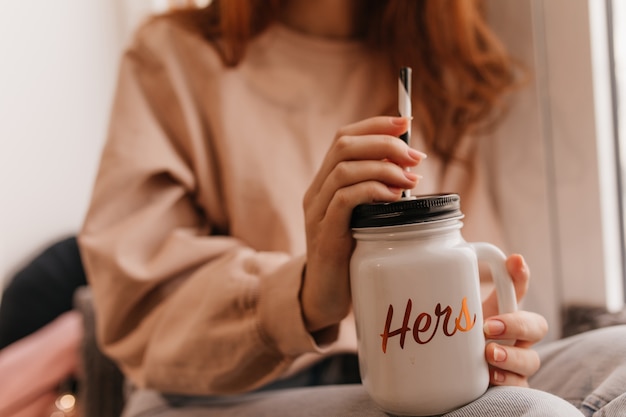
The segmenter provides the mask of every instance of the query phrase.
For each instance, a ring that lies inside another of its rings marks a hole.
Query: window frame
[[[620,209],[609,55],[609,41],[606,23],[607,3],[600,0],[491,0],[487,2],[490,22],[510,51],[528,67],[530,83],[516,98],[507,118],[496,134],[496,143],[491,165],[493,188],[510,251],[522,253],[530,264],[532,283],[524,307],[544,315],[552,327],[546,340],[559,338],[563,309],[571,305],[598,306],[614,312],[624,307],[623,260]]]

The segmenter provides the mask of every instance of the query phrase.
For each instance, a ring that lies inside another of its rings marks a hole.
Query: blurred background
[[[119,58],[135,27],[149,14],[163,12],[170,8],[192,4],[203,5],[208,1],[180,0],[34,0],[0,2],[0,288],[9,275],[36,253],[60,237],[76,233],[86,210],[100,152],[106,133],[109,110],[115,85]]]
[[[507,250],[525,254],[533,274],[533,283],[525,307],[544,314],[553,326],[548,339],[559,337],[563,307],[571,305],[592,305],[619,312],[624,306],[624,186],[623,167],[626,162],[626,104],[626,63],[626,27],[615,22],[626,22],[626,2],[622,0],[488,0],[489,19],[513,54],[520,58],[531,71],[531,84],[516,100],[496,139],[490,167],[498,206],[507,225]],[[119,58],[135,27],[147,15],[194,2],[190,0],[21,0],[0,3],[0,288],[16,269],[53,241],[77,232],[86,210],[99,155],[104,141]],[[516,152],[503,152],[498,144],[504,141],[515,144]]]

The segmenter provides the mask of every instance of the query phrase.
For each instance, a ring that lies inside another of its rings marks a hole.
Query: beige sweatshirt
[[[306,251],[302,199],[339,127],[371,116],[394,113],[388,103],[395,103],[397,80],[384,76],[380,59],[356,43],[312,38],[280,26],[271,27],[249,45],[245,59],[235,68],[225,68],[212,46],[202,38],[162,18],[143,27],[123,57],[109,131],[87,218],[78,240],[95,298],[99,341],[135,384],[171,393],[220,394],[251,390],[307,366],[313,360],[339,352],[355,352],[356,342],[352,316],[342,322],[336,340],[320,347],[305,328],[298,299]],[[438,178],[438,160],[431,155],[416,171],[425,177],[413,194],[460,191],[466,219],[465,234],[467,239],[495,241],[497,229],[481,169],[472,182],[461,168],[452,166],[446,178]],[[424,150],[417,135],[412,146]]]

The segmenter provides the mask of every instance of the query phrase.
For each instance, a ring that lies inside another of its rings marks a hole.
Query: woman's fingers
[[[538,371],[540,364],[539,355],[530,347],[544,338],[547,333],[548,327],[545,318],[535,313],[524,311],[498,315],[497,296],[495,289],[483,303],[483,311],[485,319],[484,328],[485,338],[493,340],[486,346],[485,355],[490,371],[490,381],[492,385],[528,386],[528,378]],[[506,267],[514,286],[517,302],[521,301],[527,292],[530,278],[530,271],[522,256],[516,254],[508,257],[506,261]],[[498,343],[499,340],[504,341],[515,341],[514,346]]]
[[[538,354],[530,347],[545,337],[548,327],[546,320],[542,316],[535,313],[524,311],[496,316],[487,320],[484,325],[485,338],[493,340],[485,348],[485,355],[490,367],[491,383],[498,385],[512,385],[527,386],[527,378],[533,375],[540,368],[540,360]],[[499,344],[497,340],[516,340],[515,346],[511,346]]]
[[[486,320],[484,324],[484,331],[486,339],[499,340],[517,340],[516,345],[522,347],[530,346],[538,342],[544,338],[548,330],[548,324],[544,317],[536,313],[527,311],[518,311],[516,312],[495,316]]]
[[[528,377],[523,376],[512,372],[505,371],[501,369],[494,367],[489,367],[490,379],[490,384],[494,385],[505,386],[509,386],[528,387]]]
[[[524,297],[528,289],[530,277],[530,271],[522,255],[516,254],[507,257],[506,266],[508,271],[513,281],[518,303]]]
[[[408,119],[395,117],[374,117],[340,129],[309,189],[309,195],[316,195],[330,174],[340,162],[354,160],[388,160],[404,167],[417,165],[426,155],[410,148],[396,137],[408,130]]]
[[[391,201],[400,198],[401,190],[406,189],[413,189],[417,183],[419,178],[416,174],[409,172],[392,162],[377,160],[353,161],[341,161],[329,175],[319,191],[315,200],[312,204],[319,207],[316,211],[320,213],[316,216],[320,220],[325,217],[328,210],[331,206],[345,206],[349,208],[359,204],[377,201]]]
[[[525,379],[535,374],[538,370],[540,366],[540,359],[538,354],[534,350],[513,346],[502,345],[492,342],[487,345],[485,353],[488,362],[492,371],[492,379],[497,383],[511,385],[511,382],[519,379]],[[494,373],[500,372],[500,378]],[[509,381],[502,380],[503,377]],[[519,385],[517,382],[512,385]]]
[[[410,147],[397,137],[409,129],[410,119],[402,117],[379,116],[363,120],[339,129],[334,140],[304,197],[303,203],[308,229],[310,225],[316,225],[324,219],[330,206],[344,208],[344,212],[339,214],[345,219],[347,212],[360,203],[379,201],[392,201],[399,198],[402,189],[411,189],[417,184],[417,176],[404,170],[419,164],[427,155]],[[345,221],[337,226],[342,227],[346,226]],[[344,189],[359,185],[349,190]],[[355,193],[359,190],[365,194]],[[380,182],[381,186],[372,182]]]

